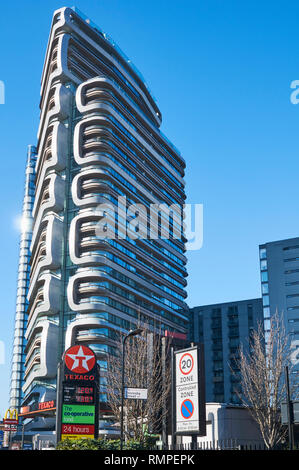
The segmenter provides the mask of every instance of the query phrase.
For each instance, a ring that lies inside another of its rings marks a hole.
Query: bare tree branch
[[[170,367],[166,365],[166,372],[164,372],[164,380],[162,380],[163,364],[161,350],[161,336],[159,332],[153,333],[153,329],[146,328],[142,325],[144,329],[140,335],[129,338],[126,343],[125,366],[125,387],[148,388],[148,400],[139,400],[125,399],[125,426],[124,433],[126,438],[134,438],[138,440],[143,440],[146,434],[160,428],[163,419],[167,411],[167,407],[163,406],[164,402],[168,398],[169,394],[171,379]],[[117,422],[120,422],[121,392],[122,356],[122,335],[119,335],[117,342],[116,355],[110,355],[108,360],[107,377],[107,392],[108,402],[115,417]]]
[[[281,421],[280,407],[282,402],[285,398],[285,387],[284,374],[285,366],[289,365],[291,371],[293,366],[290,362],[290,352],[289,339],[285,329],[283,318],[276,313],[270,320],[270,330],[264,334],[264,329],[262,324],[259,325],[257,330],[253,332],[250,344],[249,351],[245,351],[242,344],[239,354],[239,366],[242,389],[238,394],[243,404],[247,407],[254,419],[257,423],[264,441],[267,448],[272,448],[284,439],[287,430],[282,426]]]

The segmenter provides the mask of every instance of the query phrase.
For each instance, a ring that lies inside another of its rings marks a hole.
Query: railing
[[[175,446],[169,445],[156,447],[155,450],[176,450],[187,451],[194,450],[198,451],[203,450],[287,450],[288,448],[287,443],[283,443],[276,445],[273,449],[268,449],[265,444],[261,441],[248,441],[236,439],[223,439],[225,440],[204,441],[204,442],[177,444]],[[295,447],[295,448],[299,448],[299,443]]]

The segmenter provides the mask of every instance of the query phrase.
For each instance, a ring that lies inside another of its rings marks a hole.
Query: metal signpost
[[[176,351],[172,351],[172,422],[173,444],[176,435],[195,435],[202,436],[206,435],[205,402],[204,364],[203,351],[202,346],[195,346],[187,349]]]
[[[121,406],[120,427],[120,450],[123,450],[124,434],[124,414],[125,384],[125,356],[126,350],[125,346],[128,339],[141,333],[142,333],[143,329],[142,328],[138,328],[134,330],[130,330],[126,335],[125,334],[122,340],[122,368],[121,389]]]
[[[70,348],[64,353],[63,360],[59,367],[58,374],[57,407],[56,429],[57,437],[57,442],[66,439],[91,438],[98,438],[99,404],[99,369],[94,352],[89,347],[76,345]]]

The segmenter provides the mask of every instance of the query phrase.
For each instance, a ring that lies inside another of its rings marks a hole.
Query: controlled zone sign
[[[205,412],[204,381],[202,367],[198,367],[202,364],[202,359],[199,364],[199,349],[197,346],[189,349],[174,352],[174,363],[175,371],[174,375],[175,387],[175,432],[183,435],[194,434],[203,435],[205,432],[205,416],[203,425],[203,416]]]

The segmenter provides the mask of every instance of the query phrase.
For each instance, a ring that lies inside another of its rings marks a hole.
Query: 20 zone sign
[[[185,353],[185,355],[184,353],[180,359],[179,363],[179,367],[180,371],[183,375],[187,375],[192,372],[194,364],[193,356],[191,354],[187,353]]]
[[[193,434],[202,435],[206,435],[205,406],[205,397],[204,364],[203,349],[201,345],[193,345],[189,348],[180,350],[172,351],[172,383],[174,399],[173,414],[173,433],[183,435],[189,435]]]

